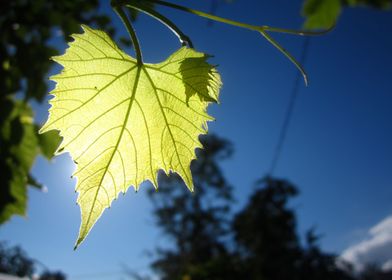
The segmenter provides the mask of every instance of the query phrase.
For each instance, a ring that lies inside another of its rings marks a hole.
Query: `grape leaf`
[[[64,55],[52,58],[64,67],[61,73],[50,78],[57,83],[56,88],[50,93],[55,96],[50,102],[52,106],[49,111],[49,119],[40,131],[59,130],[63,140],[56,153],[69,152],[78,167],[74,174],[78,179],[76,189],[79,193],[77,201],[80,206],[82,219],[78,237],[75,248],[82,242],[103,212],[121,192],[125,192],[131,184],[137,190],[142,182],[150,180],[157,189],[157,172],[161,169],[167,173],[172,172],[178,173],[192,192],[193,186],[190,163],[195,157],[195,148],[202,148],[197,136],[207,133],[207,121],[214,119],[205,112],[210,102],[218,102],[219,91],[221,84],[220,77],[214,66],[207,63],[208,56],[185,47],[178,50],[165,61],[158,64],[138,64],[136,60],[119,49],[106,33],[83,26],[84,33],[73,35],[74,41],[70,43]]]

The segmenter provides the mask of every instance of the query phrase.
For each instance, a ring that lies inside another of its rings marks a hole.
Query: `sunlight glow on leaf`
[[[198,136],[207,133],[207,121],[214,119],[205,112],[210,102],[218,102],[219,92],[221,85],[220,77],[215,68],[207,63],[208,56],[185,47],[181,48],[162,63],[138,65],[135,59],[122,52],[106,33],[83,26],[84,33],[73,35],[74,40],[64,55],[52,58],[64,67],[61,73],[50,78],[58,84],[51,94],[55,96],[50,102],[52,106],[50,110],[49,119],[40,131],[59,130],[63,140],[56,153],[69,152],[77,165],[77,169],[74,175],[78,179],[76,189],[79,193],[78,200],[81,210],[82,220],[76,247],[83,241],[104,210],[109,207],[114,200],[131,185],[137,190],[142,182],[150,180],[157,189],[157,173],[160,168],[167,173],[172,172],[178,173],[192,192],[193,186],[190,164],[195,157],[195,148],[201,148]]]

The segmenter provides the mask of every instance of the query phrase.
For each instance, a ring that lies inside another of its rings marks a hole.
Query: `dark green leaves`
[[[111,23],[111,19],[98,8],[100,1],[96,0],[50,1],[35,1],[14,0],[10,1],[1,1],[0,18],[0,155],[0,224],[7,220],[14,214],[25,215],[27,189],[28,185],[42,188],[41,184],[30,175],[29,171],[37,155],[41,153],[47,158],[51,157],[59,142],[59,138],[55,131],[38,136],[38,125],[33,123],[33,116],[31,108],[27,103],[31,100],[42,102],[48,92],[46,75],[53,63],[48,59],[57,53],[52,43],[62,34],[66,36],[77,31],[81,22],[94,24],[113,33],[114,27]],[[26,102],[15,101],[17,96]]]
[[[21,102],[17,102],[7,98],[1,105],[2,112],[1,117],[0,163],[2,174],[0,181],[1,186],[0,207],[0,224],[9,219],[13,214],[24,215],[26,206],[26,188],[29,171],[33,163],[35,157],[37,153],[36,149],[37,139],[32,119],[32,113],[30,108]]]
[[[0,101],[0,168],[1,172],[0,181],[0,223],[4,223],[14,214],[21,215],[25,215],[27,196],[27,186],[30,185],[42,189],[41,184],[29,173],[36,157],[41,151],[49,159],[59,144],[59,137],[57,133],[46,134],[38,136],[36,126],[33,122],[33,115],[32,110],[29,105],[21,101],[16,101],[10,98],[7,98]]]

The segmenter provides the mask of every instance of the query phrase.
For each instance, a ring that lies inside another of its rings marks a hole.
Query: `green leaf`
[[[14,162],[12,158],[9,158],[0,160],[0,167],[3,173],[0,180],[1,185],[0,198],[0,224],[2,224],[10,219],[14,215],[25,216],[26,211],[27,199],[27,189],[26,174],[21,166]]]
[[[17,161],[21,166],[26,174],[29,172],[39,151],[38,146],[38,141],[37,137],[36,128],[33,122],[33,115],[32,110],[29,105],[25,104],[21,104],[17,103],[19,108],[17,108],[19,115],[15,117],[12,121],[12,129],[17,135],[11,136],[19,139],[11,139],[12,144],[10,148],[10,152]]]
[[[181,176],[189,189],[193,191],[193,185],[190,164],[195,157],[195,149],[201,147],[198,135],[207,133],[207,121],[214,119],[205,112],[210,102],[217,102],[221,84],[220,77],[215,68],[207,63],[208,56],[185,47],[178,50],[165,61],[158,64],[138,64],[135,59],[121,51],[106,33],[83,26],[84,34],[73,35],[74,40],[64,55],[53,58],[64,67],[63,72],[50,78],[58,84],[51,94],[55,96],[50,102],[52,106],[50,110],[49,118],[40,132],[45,132],[54,129],[59,130],[63,140],[57,152],[69,152],[78,167],[74,174],[78,179],[76,189],[79,193],[77,202],[80,206],[82,219],[79,234],[75,248],[82,242],[103,212],[121,192],[125,192],[131,184],[137,190],[142,182],[149,180],[157,188],[157,174],[160,168],[167,173],[176,172]]]
[[[335,24],[340,14],[341,10],[341,4],[340,0],[305,0],[302,13],[306,18],[304,25],[305,29],[318,29],[329,28]]]
[[[61,141],[61,137],[59,135],[57,131],[49,131],[47,132],[42,134],[38,134],[38,138],[40,150],[43,156],[44,155],[47,159],[51,159],[59,146]]]
[[[2,109],[0,116],[0,169],[2,173],[0,177],[0,224],[5,222],[13,215],[25,215],[27,199],[27,188],[29,172],[33,164],[38,151],[37,145],[38,141],[35,127],[32,121],[33,117],[32,109],[28,104],[8,98],[1,100],[0,108]]]

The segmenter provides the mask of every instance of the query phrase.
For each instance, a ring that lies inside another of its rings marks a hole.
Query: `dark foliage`
[[[374,265],[368,265],[363,271],[359,277],[359,280],[392,280],[392,271],[385,271],[381,270],[378,266]]]
[[[21,277],[32,277],[36,269],[36,261],[32,259],[18,246],[10,247],[5,244],[0,242],[0,273]],[[37,279],[42,280],[65,280],[66,276],[60,272],[54,272],[46,271]]]
[[[50,57],[58,53],[52,42],[58,38],[68,37],[71,33],[80,32],[80,23],[96,25],[112,33],[114,29],[110,24],[110,18],[98,11],[99,1],[67,0],[63,1],[49,0],[14,0],[12,1],[0,1],[0,135],[0,173],[2,174],[0,182],[0,224],[6,221],[14,214],[24,215],[27,201],[26,191],[28,185],[40,188],[40,184],[31,176],[30,170],[36,157],[39,153],[48,158],[52,156],[60,141],[58,133],[47,133],[41,136],[37,133],[39,125],[33,123],[34,114],[28,101],[32,100],[42,102],[48,93],[47,74],[52,64]]]
[[[110,20],[107,16],[98,13],[99,0],[90,1],[76,0],[57,1],[53,0],[37,0],[33,1],[19,0],[12,1],[1,1],[0,5],[0,36],[2,43],[0,47],[0,88],[1,96],[14,95],[16,92],[20,92],[28,99],[32,98],[38,101],[42,101],[47,94],[47,84],[44,78],[53,63],[48,59],[59,52],[48,43],[58,34],[64,34],[67,38],[72,33],[79,32],[81,23],[94,24],[113,32],[113,28],[109,26]]]
[[[163,279],[181,279],[188,275],[195,279],[230,279],[230,264],[225,260],[230,261],[229,253],[224,243],[224,238],[227,234],[229,227],[228,219],[229,207],[232,200],[231,187],[224,178],[216,160],[228,158],[232,154],[231,144],[215,136],[208,136],[201,140],[206,149],[198,151],[198,160],[193,162],[191,166],[192,172],[194,178],[195,192],[191,194],[178,176],[172,174],[168,177],[162,174],[159,179],[159,192],[155,193],[151,192],[150,196],[153,201],[158,226],[162,228],[163,232],[173,241],[176,246],[174,250],[168,249],[158,249],[159,256],[152,266],[159,272]],[[221,270],[222,265],[227,270]]]
[[[303,247],[297,234],[295,212],[288,207],[289,200],[298,194],[297,187],[285,180],[267,177],[257,183],[257,190],[252,194],[244,209],[235,215],[233,222],[233,232],[247,275],[246,279],[259,279],[278,280],[282,279],[305,280],[323,280],[332,279],[347,280],[352,279],[349,274],[337,266],[335,256],[321,251],[317,244],[318,238],[311,229],[306,235],[307,247]]]
[[[233,230],[238,248],[245,263],[246,270],[248,273],[248,279],[295,279],[299,265],[301,250],[296,230],[296,222],[294,214],[292,210],[287,208],[287,203],[289,199],[297,194],[296,188],[287,181],[267,178],[257,183],[260,186],[251,197],[245,208],[234,217],[233,224]]]
[[[173,242],[174,248],[170,249],[157,248],[158,256],[152,266],[163,279],[242,279],[279,280],[283,279],[302,280],[348,280],[353,279],[348,272],[336,264],[336,256],[321,251],[317,244],[318,238],[312,229],[306,235],[307,245],[303,246],[297,233],[295,212],[288,207],[288,202],[298,194],[297,187],[285,180],[267,177],[257,182],[256,189],[243,209],[231,218],[229,207],[232,203],[231,189],[217,163],[231,154],[232,150],[229,143],[215,136],[208,136],[203,139],[204,150],[199,151],[199,159],[192,166],[195,183],[195,194],[190,194],[177,176],[160,177],[160,192],[150,194],[155,206],[154,214],[158,225],[166,236]]]
[[[45,271],[39,278],[39,280],[65,280],[66,278],[65,274],[64,274],[61,272],[53,272]]]
[[[34,263],[20,247],[14,247],[8,248],[4,243],[0,243],[0,273],[4,273],[21,277],[27,276],[31,276],[34,271]]]

